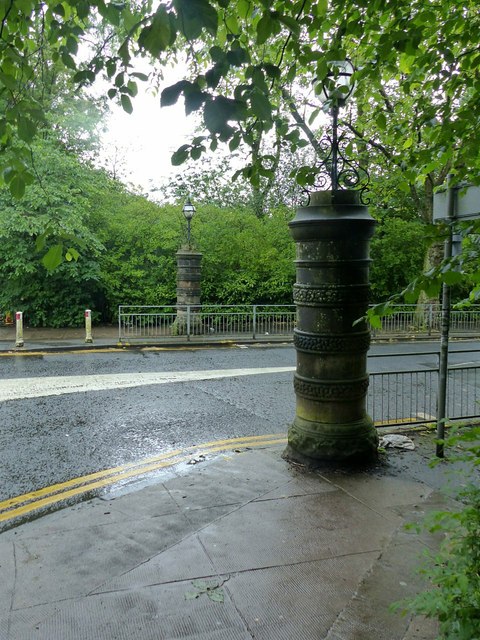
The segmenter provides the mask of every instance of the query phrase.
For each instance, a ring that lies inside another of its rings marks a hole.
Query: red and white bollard
[[[93,343],[92,332],[91,310],[87,309],[86,311],[85,309],[85,326],[86,332],[85,343]]]
[[[18,348],[24,346],[23,331],[23,312],[17,311],[15,315],[16,323],[16,341],[15,346]]]

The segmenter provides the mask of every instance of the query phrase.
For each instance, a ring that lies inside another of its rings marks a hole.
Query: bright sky
[[[132,100],[134,109],[133,113],[129,115],[119,107],[112,103],[108,129],[102,138],[107,167],[112,167],[116,146],[117,150],[117,158],[120,157],[120,175],[122,180],[125,174],[127,181],[139,186],[146,192],[163,182],[165,178],[181,171],[181,167],[173,167],[170,160],[172,153],[183,144],[189,142],[195,130],[196,120],[194,115],[186,117],[182,100],[175,106],[160,108],[160,95],[155,96],[143,90],[143,86],[139,86],[139,94]]]

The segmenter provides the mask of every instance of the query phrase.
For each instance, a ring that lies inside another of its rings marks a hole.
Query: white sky
[[[110,106],[112,114],[109,119],[108,130],[102,135],[102,143],[106,159],[104,161],[108,168],[112,166],[116,146],[121,159],[119,172],[122,179],[126,176],[127,181],[142,188],[146,192],[164,182],[165,178],[181,171],[181,167],[172,167],[171,162],[171,155],[181,145],[190,141],[195,132],[196,120],[194,115],[186,116],[182,99],[175,106],[160,108],[160,95],[155,96],[145,90],[143,83],[139,83],[139,93],[133,100],[133,114],[126,114],[122,108],[112,102]]]

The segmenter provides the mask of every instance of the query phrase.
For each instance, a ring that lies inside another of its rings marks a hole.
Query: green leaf
[[[171,158],[171,162],[173,166],[178,166],[184,163],[188,159],[189,155],[190,145],[183,145],[173,153]]]
[[[170,18],[164,5],[160,5],[155,14],[151,24],[142,30],[139,37],[139,45],[148,51],[153,57],[158,57],[161,52],[166,50],[171,43],[173,33]]]
[[[68,250],[68,252],[71,257],[74,261],[78,261],[80,254],[74,247],[69,247]]]
[[[196,579],[192,581],[192,585],[196,588],[205,591],[209,588],[209,584],[206,581],[202,580]]]
[[[380,329],[382,328],[382,324],[380,316],[367,314],[368,321],[372,328]]]
[[[404,143],[402,148],[405,150],[410,148],[411,147],[412,147],[414,140],[413,142],[413,138],[409,137],[411,138],[407,138],[407,139]]]
[[[228,52],[226,57],[228,62],[231,66],[240,66],[245,63],[248,63],[250,59],[248,52],[244,49],[240,47],[237,47],[232,49]]]
[[[269,12],[263,13],[263,15],[259,22],[258,22],[256,31],[257,33],[257,44],[261,45],[265,43],[273,32],[273,21]]]
[[[129,44],[129,39],[126,39],[123,44],[122,44],[118,50],[118,54],[121,60],[124,65],[128,65],[130,61],[131,55],[130,57]]]
[[[249,15],[252,8],[252,6],[249,0],[237,0],[237,10],[238,14],[242,19],[246,19]]]
[[[317,0],[315,7],[316,9],[316,13],[318,17],[323,17],[326,15],[328,8],[328,0]]]
[[[63,244],[57,244],[50,247],[47,253],[43,256],[42,261],[43,264],[47,270],[51,271],[58,267],[61,263],[63,258]]]
[[[82,20],[84,20],[88,18],[90,10],[90,5],[88,1],[84,0],[81,0],[77,3],[76,8],[78,17]]]
[[[414,56],[407,54],[402,53],[400,56],[399,63],[399,68],[402,73],[406,73],[406,74],[410,73],[410,72],[415,61],[415,56]]]
[[[387,125],[387,120],[386,115],[382,112],[380,112],[376,117],[376,123],[379,128],[383,130],[385,130]]]
[[[37,128],[36,123],[27,117],[21,115],[18,119],[17,128],[19,137],[24,141],[28,143],[32,141],[36,133]]]
[[[217,588],[218,589],[208,590],[207,593],[208,596],[211,601],[216,602],[223,603],[224,601],[224,594],[222,590]]]
[[[127,86],[128,92],[130,96],[135,97],[138,93],[138,87],[135,81],[129,80],[127,84]]]
[[[214,7],[206,0],[174,0],[174,4],[179,16],[179,26],[187,40],[193,40],[199,37],[204,28],[214,37],[218,27],[218,14]]]
[[[215,45],[216,46],[211,47],[209,51],[210,56],[213,62],[224,62],[224,61],[226,57],[224,50],[220,47]]]
[[[229,144],[229,148],[230,152],[232,152],[236,150],[239,147],[240,143],[240,136],[238,135],[234,135],[230,141]]]
[[[205,147],[201,146],[196,146],[198,147],[193,147],[191,150],[190,155],[193,160],[198,160],[201,156],[203,151],[205,151]]]
[[[46,234],[42,234],[38,236],[37,237],[35,241],[35,246],[37,251],[40,251],[44,249],[46,242]]]
[[[267,63],[263,65],[263,69],[264,68],[266,73],[270,78],[277,79],[281,77],[281,71],[279,67],[275,65]]]
[[[161,95],[160,103],[162,107],[169,106],[176,104],[180,95],[185,89],[189,84],[187,81],[183,80],[165,88],[162,92]]]
[[[12,91],[13,91],[17,90],[18,86],[16,78],[12,75],[2,72],[0,72],[0,82],[5,86]]]
[[[256,91],[251,94],[251,106],[254,113],[260,120],[268,121],[271,120],[272,115],[271,110],[271,106],[269,101],[265,94]]]
[[[130,114],[133,112],[133,106],[129,96],[125,95],[127,94],[122,94],[120,98],[121,104],[124,111]]]
[[[401,191],[407,194],[410,194],[411,192],[411,187],[409,183],[405,181],[401,181],[400,183],[399,181],[398,187]]]
[[[295,19],[290,16],[283,15],[279,15],[278,18],[279,22],[285,26],[296,36],[298,36],[300,32],[300,25]]]
[[[186,115],[198,110],[202,105],[205,102],[206,96],[202,91],[198,90],[195,85],[191,85],[196,88],[190,89],[185,92],[185,109]]]
[[[443,275],[443,280],[446,284],[451,285],[457,284],[462,282],[464,280],[464,276],[461,272],[452,270],[448,270],[450,271],[446,271]]]
[[[225,69],[223,64],[216,64],[205,73],[205,77],[207,84],[209,88],[215,89],[218,85]]]
[[[112,78],[115,73],[117,68],[117,64],[115,60],[113,59],[109,59],[106,63],[106,69],[108,78]],[[136,74],[131,74],[134,75]]]
[[[229,120],[240,121],[246,117],[246,108],[244,103],[219,96],[205,104],[204,113],[204,123],[211,133],[221,133],[226,131],[231,128],[226,126]]]
[[[26,184],[22,174],[16,172],[15,174],[9,183],[9,188],[10,192],[15,199],[20,199],[24,196]]]
[[[240,30],[238,22],[236,17],[235,14],[229,14],[226,19],[225,21],[227,29],[231,32],[236,35],[238,35]]]
[[[149,80],[149,76],[146,74],[139,72],[134,72],[130,74],[132,75],[131,76],[136,78],[144,82],[148,81]]]
[[[64,49],[61,52],[61,59],[66,68],[73,70],[76,70],[77,68],[75,61],[66,48],[62,48]]]
[[[66,41],[66,46],[68,50],[71,54],[77,54],[78,50],[78,43],[75,37],[69,36]]]

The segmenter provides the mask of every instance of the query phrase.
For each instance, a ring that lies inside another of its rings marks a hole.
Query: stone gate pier
[[[371,419],[366,413],[366,397],[368,385],[367,357],[370,341],[370,333],[364,320],[357,321],[367,312],[369,284],[369,242],[374,230],[375,222],[364,205],[360,204],[359,193],[355,191],[322,191],[311,194],[309,206],[299,208],[289,227],[296,246],[296,266],[297,278],[294,287],[294,301],[297,307],[297,326],[294,334],[297,362],[294,384],[296,399],[296,416],[289,430],[286,457],[302,461],[362,461],[374,458],[377,452],[378,437]]]

